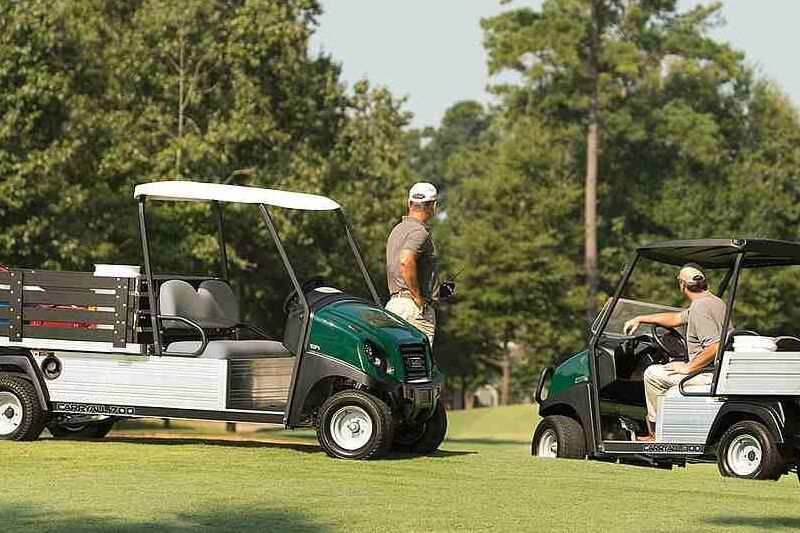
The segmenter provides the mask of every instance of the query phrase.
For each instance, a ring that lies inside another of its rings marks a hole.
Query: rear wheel
[[[59,439],[91,440],[104,438],[112,429],[116,421],[113,417],[101,421],[77,425],[73,424],[63,424],[52,423],[47,425],[48,429],[54,438]]]
[[[550,415],[541,420],[534,433],[532,441],[532,455],[547,458],[562,458],[583,459],[586,454],[584,435],[581,425],[575,420],[569,417],[561,415]]]
[[[385,455],[391,445],[393,436],[393,423],[390,409],[382,400],[362,391],[348,390],[337,393],[324,402],[320,410],[317,422],[317,437],[321,446],[330,457],[356,459],[373,459]]]
[[[718,449],[718,468],[721,476],[751,479],[776,479],[782,475],[784,467],[784,461],[776,442],[767,428],[759,422],[751,420],[745,420],[733,424],[722,436]]]
[[[28,441],[37,439],[43,430],[45,422],[45,415],[42,409],[37,395],[32,383],[25,379],[13,374],[0,374],[0,440]]]
[[[429,454],[434,452],[438,449],[445,437],[447,429],[447,417],[445,408],[443,402],[439,401],[430,419],[421,424],[409,427],[397,428],[394,438],[392,448],[398,451],[409,453],[425,454]]]

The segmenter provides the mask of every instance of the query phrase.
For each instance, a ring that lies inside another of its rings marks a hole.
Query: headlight
[[[387,373],[391,374],[395,371],[384,352],[377,345],[370,341],[365,341],[364,350],[367,360],[376,367]]]

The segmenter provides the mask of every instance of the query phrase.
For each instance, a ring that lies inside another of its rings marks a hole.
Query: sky
[[[508,8],[496,0],[322,0],[324,14],[320,17],[318,30],[312,42],[312,50],[329,53],[342,64],[344,80],[350,84],[365,77],[375,84],[387,86],[395,95],[407,97],[406,108],[414,113],[413,127],[437,125],[445,110],[455,102],[466,99],[490,102],[492,97],[485,90],[489,82],[480,19],[494,15]],[[726,25],[713,31],[714,36],[745,52],[747,59],[761,74],[777,83],[800,108],[800,62],[795,55],[800,48],[800,30],[796,27],[800,16],[800,0],[725,0],[723,9]],[[708,0],[679,0],[679,5],[685,9]],[[516,1],[509,6],[540,5],[540,0]]]

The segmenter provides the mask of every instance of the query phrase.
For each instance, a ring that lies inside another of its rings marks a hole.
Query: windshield
[[[331,287],[351,295],[372,301],[370,289],[347,235],[347,227],[339,211],[303,211],[270,207],[270,212],[280,239],[285,249],[290,262],[301,286],[310,283]]]
[[[640,256],[618,302],[609,310],[611,299],[609,300],[593,326],[593,332],[596,332],[600,319],[610,312],[610,317],[603,334],[623,335],[623,327],[625,322],[636,316],[668,312],[679,312],[690,304],[682,294],[677,279],[678,267],[657,262]],[[725,270],[707,270],[705,273],[712,291],[719,286],[725,275]],[[644,333],[647,326],[640,326],[636,333]],[[677,329],[683,334],[686,326]]]
[[[623,335],[623,327],[625,322],[636,316],[647,314],[651,314],[665,312],[680,312],[681,308],[621,298],[615,306],[604,332],[607,334]],[[611,300],[609,298],[603,311],[606,312]],[[679,328],[682,334],[684,327]],[[642,332],[640,327],[639,333]]]

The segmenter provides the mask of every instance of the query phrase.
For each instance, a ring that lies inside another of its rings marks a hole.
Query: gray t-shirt
[[[427,300],[431,300],[436,283],[436,248],[429,227],[413,217],[405,216],[393,229],[388,237],[386,249],[386,265],[389,294],[394,294],[403,290],[408,290],[407,284],[403,278],[400,269],[400,256],[402,250],[407,249],[417,254],[417,278],[421,294]]]
[[[689,308],[682,311],[681,316],[683,323],[687,325],[686,336],[688,356],[690,361],[699,355],[704,349],[720,340],[726,309],[726,304],[722,300],[708,291],[692,302]]]

